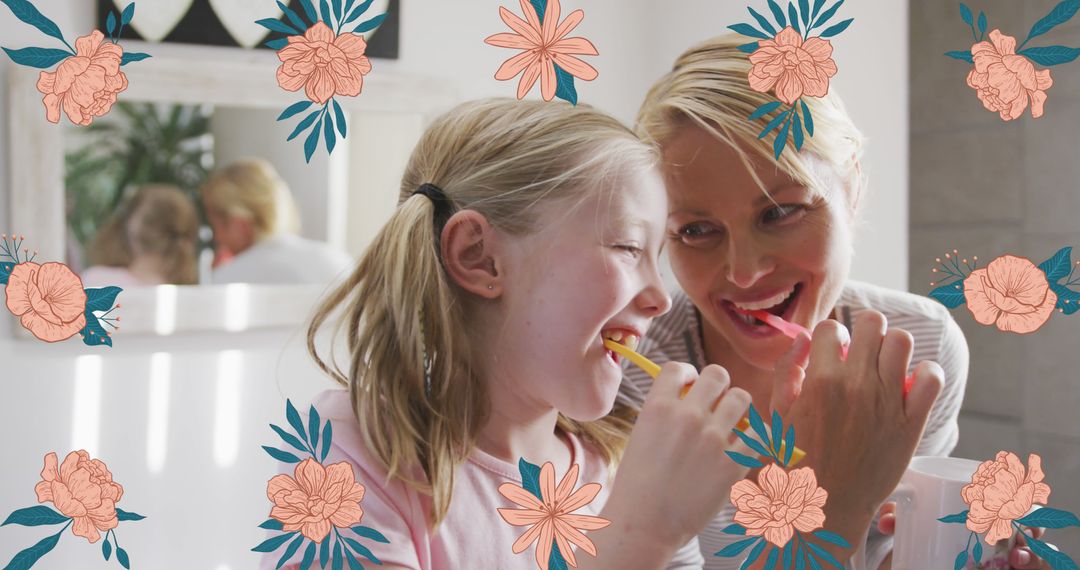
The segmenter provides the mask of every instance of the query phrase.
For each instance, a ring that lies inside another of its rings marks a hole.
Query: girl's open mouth
[[[640,339],[637,335],[620,329],[612,329],[601,332],[602,339],[609,339],[625,346],[636,352]],[[621,364],[620,355],[611,349],[605,348],[605,351],[610,359],[617,365]]]
[[[789,289],[761,302],[736,304],[726,299],[720,301],[720,306],[733,322],[736,328],[748,336],[757,337],[766,337],[780,333],[774,328],[752,316],[739,312],[736,308],[747,310],[763,310],[790,322],[802,289],[802,283],[797,283]]]

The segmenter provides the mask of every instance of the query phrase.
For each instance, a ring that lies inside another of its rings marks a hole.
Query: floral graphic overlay
[[[516,97],[522,100],[539,78],[541,83],[541,93],[544,100],[549,101],[558,96],[576,106],[578,99],[574,78],[591,81],[598,77],[597,70],[575,56],[583,55],[598,56],[598,51],[590,41],[582,37],[566,37],[584,18],[583,10],[575,10],[560,23],[561,8],[560,0],[519,0],[526,21],[504,7],[499,8],[501,19],[515,32],[495,34],[485,39],[485,43],[498,47],[525,50],[506,61],[496,72],[495,79],[501,81],[509,80],[521,74]]]
[[[1048,15],[1036,22],[1019,47],[1015,37],[1004,34],[998,29],[992,29],[986,42],[987,16],[980,10],[977,20],[978,31],[976,33],[976,21],[970,8],[964,4],[960,4],[961,17],[971,30],[975,42],[969,50],[949,51],[944,55],[974,64],[966,79],[967,85],[975,90],[979,99],[987,110],[998,113],[1002,120],[1008,121],[1021,117],[1030,104],[1032,118],[1043,116],[1046,91],[1054,84],[1049,69],[1035,70],[1035,64],[1047,67],[1070,62],[1080,56],[1080,48],[1070,48],[1065,46],[1023,47],[1032,39],[1071,19],[1080,8],[1080,0],[1063,0]]]
[[[727,26],[731,30],[760,40],[739,46],[741,51],[748,53],[752,67],[748,77],[751,88],[762,93],[773,92],[778,100],[762,105],[749,116],[749,121],[758,121],[777,111],[757,137],[762,139],[771,132],[779,128],[773,144],[774,156],[778,159],[787,144],[789,132],[796,150],[800,150],[804,140],[804,124],[806,136],[813,136],[814,124],[810,110],[803,100],[804,97],[824,97],[828,92],[830,78],[837,74],[838,69],[832,57],[833,47],[828,39],[844,31],[855,19],[847,19],[825,28],[816,37],[810,34],[830,21],[845,0],[839,0],[823,11],[825,0],[814,0],[812,8],[809,0],[788,1],[787,14],[775,0],[768,0],[768,5],[776,25],[751,7],[746,8],[760,27],[744,23]]]
[[[378,27],[386,17],[385,13],[359,23],[344,32],[343,27],[351,25],[367,12],[374,0],[364,0],[357,5],[355,0],[321,0],[318,12],[313,0],[300,0],[303,15],[277,0],[278,6],[288,21],[271,18],[257,20],[257,24],[286,36],[267,41],[265,45],[275,50],[282,63],[277,72],[277,82],[282,89],[293,92],[303,89],[307,99],[287,107],[276,120],[283,121],[308,110],[313,105],[320,106],[305,116],[288,137],[288,142],[310,129],[304,143],[305,160],[309,162],[318,146],[320,137],[324,138],[328,155],[333,152],[339,135],[344,139],[347,133],[346,117],[336,97],[356,97],[362,92],[363,78],[373,69],[370,60],[364,55],[367,44],[362,34]]]
[[[513,553],[520,554],[536,541],[536,561],[540,570],[566,569],[568,565],[576,568],[576,558],[571,543],[595,557],[597,553],[596,547],[583,531],[598,530],[610,525],[610,521],[601,517],[572,513],[591,503],[603,487],[597,483],[588,483],[575,490],[579,471],[578,465],[573,465],[556,486],[554,465],[548,461],[541,468],[522,459],[518,462],[523,484],[504,483],[498,489],[500,494],[521,508],[498,508],[499,515],[508,523],[515,526],[532,526],[513,544]]]
[[[1024,527],[1041,527],[1053,529],[1080,525],[1080,520],[1072,513],[1044,506],[1033,510],[1033,505],[1047,505],[1051,491],[1049,485],[1044,482],[1041,457],[1036,454],[1029,455],[1027,469],[1016,454],[1000,450],[994,460],[983,461],[972,476],[971,483],[962,487],[961,494],[969,510],[939,518],[942,523],[964,524],[971,531],[967,548],[956,557],[955,569],[963,568],[970,557],[976,565],[982,561],[983,547],[977,536],[984,534],[985,543],[992,546],[999,541],[1013,536],[1014,531],[1024,535],[1028,548],[1048,563],[1053,570],[1076,569],[1077,565],[1070,557],[1024,532]],[[970,545],[974,538],[974,548]]]
[[[825,521],[824,507],[828,497],[827,491],[818,486],[813,469],[806,467],[790,470],[792,453],[795,448],[795,432],[793,424],[785,432],[781,416],[774,410],[771,420],[771,426],[767,426],[752,404],[749,411],[749,421],[753,434],[734,429],[734,433],[751,449],[773,462],[767,464],[756,458],[731,451],[724,452],[738,464],[751,468],[762,468],[755,482],[745,479],[738,482],[732,487],[730,498],[736,509],[734,523],[722,531],[727,534],[750,537],[730,544],[713,555],[721,557],[735,557],[752,547],[743,564],[744,568],[749,567],[767,550],[764,569],[773,570],[779,563],[782,568],[823,568],[821,560],[838,568],[844,568],[833,555],[811,539],[846,548],[852,547],[844,538],[823,528]]]
[[[111,333],[106,331],[103,325],[107,325],[118,331],[119,316],[109,317],[113,310],[120,308],[119,304],[114,305],[117,295],[123,290],[117,286],[97,289],[84,289],[81,279],[66,265],[54,262],[35,264],[36,254],[24,249],[20,252],[26,236],[0,234],[0,286],[6,286],[6,308],[20,319],[20,323],[37,338],[46,342],[59,342],[80,334],[85,344],[90,346],[103,345],[112,346]]]
[[[932,269],[933,273],[945,276],[930,283],[934,288],[928,295],[951,309],[965,305],[980,324],[996,326],[999,330],[1021,334],[1033,333],[1044,325],[1056,309],[1058,313],[1071,315],[1080,308],[1080,275],[1077,271],[1080,261],[1071,262],[1071,247],[1064,247],[1048,259],[1038,265],[1025,258],[1009,255],[1003,255],[990,262],[985,268],[978,268],[978,257],[961,259],[956,250],[945,254],[945,260],[935,258],[940,267]]]
[[[91,545],[104,538],[101,551],[106,561],[110,560],[115,546],[117,561],[126,569],[130,568],[129,554],[117,543],[116,529],[121,521],[136,521],[144,519],[142,515],[122,510],[116,506],[123,496],[123,487],[115,481],[105,462],[93,458],[84,450],[70,452],[60,464],[54,451],[45,455],[41,478],[34,488],[39,503],[52,503],[55,509],[42,505],[15,510],[0,526],[11,524],[26,526],[65,525],[58,532],[17,553],[5,568],[9,570],[21,570],[29,568],[55,547],[66,529],[70,526],[74,535],[85,538]]]
[[[106,115],[117,100],[117,95],[128,87],[127,77],[119,68],[129,63],[151,57],[144,53],[125,53],[117,40],[125,25],[129,24],[134,15],[135,3],[129,4],[120,15],[118,24],[116,13],[109,11],[107,18],[107,31],[110,42],[104,42],[105,36],[99,29],[76,39],[73,49],[56,24],[40,12],[27,0],[1,0],[17,18],[63,43],[66,49],[30,47],[21,49],[2,48],[14,63],[43,70],[56,66],[55,72],[41,71],[36,88],[42,93],[47,121],[59,123],[61,109],[73,124],[83,126],[90,125],[94,118]]]
[[[324,425],[314,406],[309,409],[307,428],[294,406],[286,400],[286,419],[294,431],[291,433],[274,424],[269,425],[287,445],[308,457],[304,459],[292,452],[268,446],[262,446],[273,458],[284,463],[297,464],[292,477],[279,473],[267,483],[267,496],[272,505],[269,517],[259,528],[282,532],[251,549],[256,552],[270,553],[289,543],[276,567],[283,566],[307,543],[299,566],[301,570],[311,569],[318,554],[320,568],[325,568],[329,560],[333,569],[340,569],[346,560],[352,570],[364,568],[356,557],[360,556],[379,566],[381,562],[370,549],[352,537],[349,532],[384,544],[390,542],[377,530],[359,524],[363,515],[360,504],[365,492],[364,486],[356,481],[352,466],[345,461],[329,465],[324,464],[332,444],[332,424],[328,419]]]

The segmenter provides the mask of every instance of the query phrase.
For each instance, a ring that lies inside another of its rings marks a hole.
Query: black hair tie
[[[426,196],[434,204],[434,212],[433,219],[437,246],[440,238],[439,237],[444,226],[455,210],[454,204],[441,188],[431,183],[422,183],[412,194],[412,196],[419,194]]]

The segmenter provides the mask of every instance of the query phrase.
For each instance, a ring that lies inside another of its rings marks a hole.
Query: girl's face
[[[815,173],[831,190],[829,200],[817,195],[770,164],[755,171],[779,207],[765,196],[733,149],[700,128],[685,126],[665,144],[663,149],[665,174],[670,204],[667,228],[671,265],[677,280],[701,313],[706,327],[726,341],[720,348],[721,357],[738,357],[756,368],[771,369],[792,341],[757,320],[739,315],[734,308],[763,309],[811,329],[831,313],[849,271],[852,242],[851,230],[853,214],[840,180],[822,160],[809,157]]]
[[[662,245],[667,202],[660,173],[651,169],[646,175],[634,177],[609,192],[591,191],[595,196],[571,211],[557,205],[545,209],[539,219],[539,233],[509,240],[503,297],[504,307],[500,354],[508,357],[496,364],[494,382],[510,382],[509,387],[534,408],[553,408],[574,419],[586,422],[604,416],[611,410],[623,374],[618,358],[603,346],[605,336],[643,337],[652,319],[666,312],[671,304],[658,271],[658,257]]]

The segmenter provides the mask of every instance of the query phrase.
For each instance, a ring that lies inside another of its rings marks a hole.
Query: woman
[[[215,172],[203,187],[202,196],[206,213],[219,249],[218,258],[224,262],[213,271],[213,283],[328,283],[353,265],[348,255],[321,242],[298,237],[299,221],[294,202],[287,186],[270,163],[260,159],[246,159],[237,161]]]
[[[134,194],[96,235],[88,256],[96,265],[85,270],[81,276],[85,287],[118,286],[122,288],[163,284],[197,284],[196,246],[199,221],[194,203],[181,189],[165,184],[140,187]]]
[[[920,435],[918,425],[909,441],[888,418],[904,418],[904,401],[898,397],[888,400],[880,382],[847,387],[838,399],[834,387],[809,377],[785,420],[797,426],[800,444],[824,489],[845,489],[828,497],[826,529],[837,531],[858,547],[865,539],[866,568],[890,568],[891,514],[879,529],[874,515],[895,486],[912,455],[948,455],[958,442],[957,418],[968,373],[968,350],[962,333],[945,308],[928,298],[848,280],[858,205],[864,186],[859,166],[863,140],[836,94],[805,98],[815,125],[813,137],[807,137],[799,153],[790,143],[779,159],[758,135],[770,117],[755,121],[747,119],[758,107],[776,99],[773,95],[752,90],[747,79],[752,65],[739,47],[746,38],[728,34],[688,49],[650,91],[638,115],[638,135],[660,147],[669,197],[668,256],[683,292],[675,294],[671,311],[656,322],[639,349],[656,362],[681,361],[696,365],[719,364],[728,370],[733,384],[750,392],[757,410],[769,410],[776,363],[797,351],[805,367],[806,346],[793,350],[791,340],[755,319],[743,316],[736,309],[763,309],[810,329],[831,318],[844,324],[851,331],[897,328],[911,333],[884,342],[913,343],[912,365],[928,360],[940,364],[944,385]],[[733,521],[735,509],[729,504],[698,538],[709,569],[736,569],[742,561],[713,555],[741,537],[722,533]],[[640,370],[628,369],[620,392],[623,403],[640,406],[652,383]],[[850,564],[851,552],[835,554]]]

